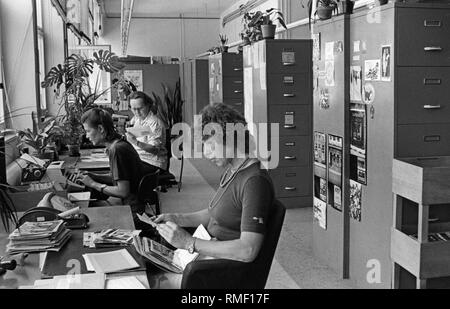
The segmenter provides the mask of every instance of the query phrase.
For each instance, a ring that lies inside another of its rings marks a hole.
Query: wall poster
[[[367,105],[363,104],[358,104],[352,103],[350,109],[351,131],[350,167],[350,179],[363,185],[367,185],[367,158],[366,154],[367,142]]]
[[[124,78],[135,86],[138,91],[144,91],[143,86],[143,71],[141,70],[124,70]]]
[[[391,81],[391,46],[389,45],[383,45],[382,48],[381,68],[381,80],[384,81]]]
[[[351,102],[355,102],[358,103],[362,102],[362,71],[361,66],[351,66],[350,79],[350,98]]]
[[[314,221],[318,223],[320,227],[326,230],[327,228],[327,210],[326,203],[321,200],[317,198],[314,198],[314,204],[313,208],[314,216]]]
[[[327,202],[327,176],[326,172],[327,168],[327,160],[326,153],[327,145],[326,134],[319,132],[314,132],[314,194],[315,198],[319,199],[325,203]]]
[[[328,137],[328,205],[342,212],[342,186],[343,164],[343,138],[341,137],[329,134]]]
[[[350,180],[350,207],[349,212],[350,218],[360,222],[361,220],[362,197],[362,185],[354,181]]]

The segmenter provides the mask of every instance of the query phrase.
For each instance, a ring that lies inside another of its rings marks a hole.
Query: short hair
[[[245,118],[242,114],[232,107],[226,104],[222,103],[213,103],[215,104],[205,106],[200,113],[202,121],[201,128],[203,134],[205,126],[212,123],[217,124],[222,128],[223,136],[223,141],[224,145],[226,144],[227,134],[227,128],[227,124],[232,124],[234,125],[241,124],[245,127],[247,126],[247,122]],[[249,133],[246,127],[245,134],[245,151],[248,152],[249,144]],[[237,147],[237,132],[233,130],[234,134],[235,147]],[[211,135],[202,135],[202,139],[205,140],[211,137]],[[213,134],[216,132],[212,132]]]
[[[149,107],[151,111],[155,114],[157,113],[157,107],[153,99],[148,95],[144,92],[140,91],[134,91],[136,92],[132,92],[128,98],[129,102],[129,104],[132,99],[142,99],[145,105]]]
[[[106,134],[106,140],[111,141],[115,139],[120,137],[115,128],[112,117],[106,110],[99,108],[92,108],[84,113],[81,118],[82,124],[87,123],[91,127],[97,127],[101,124],[105,130]]]

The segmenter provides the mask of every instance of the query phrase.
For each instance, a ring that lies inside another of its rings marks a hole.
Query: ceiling
[[[175,17],[177,17],[181,14],[186,16],[207,17],[219,17],[222,12],[233,5],[238,0],[134,0],[133,16]],[[104,0],[106,17],[115,17],[120,16],[121,10],[121,0]]]

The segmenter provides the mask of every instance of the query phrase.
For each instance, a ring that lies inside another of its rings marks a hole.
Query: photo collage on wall
[[[324,229],[328,228],[327,227],[327,222],[326,218],[327,214],[327,173],[326,174],[327,166],[327,145],[326,134],[319,132],[314,132],[314,201],[314,220],[319,223],[319,226]]]
[[[364,104],[351,103],[350,113],[351,129],[351,138],[350,161],[350,179],[367,186],[367,153],[366,149],[367,143],[367,106]]]
[[[329,134],[328,137],[328,183],[327,187],[328,191],[328,205],[342,212],[342,189],[343,167],[343,138],[341,137]]]

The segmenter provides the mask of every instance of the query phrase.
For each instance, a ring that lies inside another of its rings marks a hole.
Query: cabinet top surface
[[[444,156],[446,157],[441,157],[419,158],[411,158],[393,159],[398,161],[407,163],[424,169],[441,168],[449,168],[450,170],[450,156]]]

